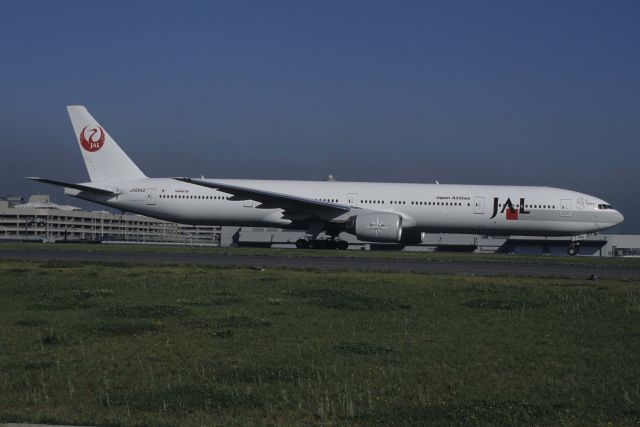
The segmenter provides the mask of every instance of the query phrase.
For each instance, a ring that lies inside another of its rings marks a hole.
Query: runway
[[[600,278],[610,278],[640,280],[640,266],[622,266],[518,263],[511,261],[507,262],[467,261],[441,261],[380,259],[338,256],[315,257],[272,255],[196,254],[95,251],[61,250],[52,250],[0,249],[0,259],[39,261],[103,262],[112,263],[197,265],[222,266],[226,267],[233,266],[256,268],[288,268],[303,269],[390,272],[412,272],[430,274],[456,274],[502,276],[532,276],[586,278],[596,275]]]

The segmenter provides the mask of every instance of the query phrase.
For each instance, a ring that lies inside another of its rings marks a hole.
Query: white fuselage
[[[336,225],[345,224],[358,213],[375,212],[391,212],[401,215],[404,228],[427,232],[516,235],[568,236],[600,231],[620,223],[624,217],[604,201],[593,196],[559,188],[520,186],[466,185],[306,181],[244,180],[214,180],[216,182],[313,199],[354,207],[350,212],[326,214],[325,221]],[[114,191],[118,196],[96,195],[72,189],[65,189],[67,194],[120,209],[175,222],[198,225],[223,225],[289,228],[306,228],[305,223],[283,215],[283,209],[263,209],[258,202],[250,200],[234,200],[230,194],[168,178],[143,178],[134,180],[101,182],[100,186]]]

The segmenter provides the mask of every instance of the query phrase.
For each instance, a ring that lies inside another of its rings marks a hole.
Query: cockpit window
[[[602,210],[613,209],[613,207],[611,205],[607,204],[598,204],[598,209]]]

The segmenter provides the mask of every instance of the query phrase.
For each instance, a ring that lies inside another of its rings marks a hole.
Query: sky
[[[81,182],[89,179],[64,106],[82,103],[148,176],[205,176],[209,178],[297,179],[317,180],[331,174],[339,180],[554,186],[584,192],[605,199],[625,215],[626,221],[612,232],[640,234],[640,1],[623,1],[349,1],[54,1],[4,0],[0,5],[0,195],[52,194],[61,203],[81,205],[58,189],[24,180],[25,175]]]

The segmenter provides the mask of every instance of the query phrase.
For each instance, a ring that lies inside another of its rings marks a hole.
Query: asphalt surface
[[[517,276],[539,276],[589,278],[593,275],[603,278],[640,279],[640,267],[619,266],[550,264],[540,264],[505,262],[443,261],[402,260],[340,257],[304,257],[300,256],[290,257],[278,255],[257,256],[252,255],[152,253],[89,251],[83,251],[0,249],[0,259],[8,259],[38,261],[106,262],[112,263],[200,265],[221,266],[238,266],[256,268],[286,268],[329,270],[411,272],[424,273]]]

